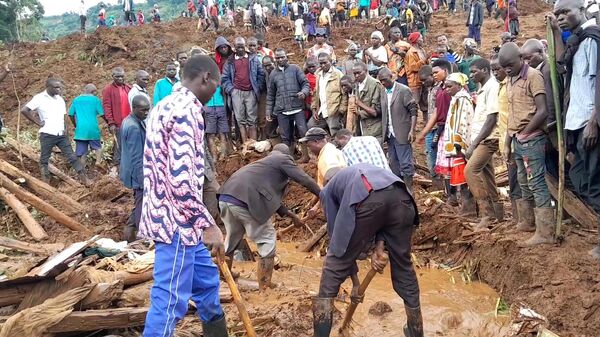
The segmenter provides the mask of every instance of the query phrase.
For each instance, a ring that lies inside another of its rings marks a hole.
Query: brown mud
[[[427,336],[503,336],[507,333],[500,328],[501,322],[492,319],[497,294],[482,283],[463,284],[459,275],[428,268],[427,265],[466,266],[470,274],[493,287],[509,305],[523,303],[548,318],[550,329],[562,336],[593,337],[600,331],[600,276],[597,264],[586,255],[595,239],[591,233],[576,230],[569,226],[562,245],[520,249],[516,243],[528,236],[514,233],[510,218],[493,232],[471,235],[468,222],[457,218],[455,209],[444,205],[438,206],[430,193],[417,187],[416,196],[422,217],[421,226],[414,235],[415,255],[422,268],[418,269]],[[78,94],[85,83],[95,83],[100,89],[110,81],[110,68],[124,65],[130,82],[136,69],[147,69],[156,80],[162,76],[165,62],[172,59],[175,52],[197,45],[212,51],[215,32],[197,33],[194,21],[179,19],[173,22],[142,27],[100,30],[86,38],[75,34],[50,43],[20,44],[0,50],[0,64],[10,61],[13,65],[15,83],[9,76],[0,86],[0,108],[13,136],[16,128],[18,104],[15,89],[22,105],[34,94],[42,90],[48,75],[59,75],[65,82],[65,98],[69,101]],[[259,336],[311,336],[310,298],[317,290],[323,243],[311,254],[294,253],[295,247],[311,236],[309,229],[299,228],[284,236],[280,245],[280,269],[276,271],[273,280],[281,286],[267,292],[266,296],[254,291],[242,291],[252,318],[264,318],[264,323],[258,326]],[[87,209],[73,216],[103,236],[118,239],[132,205],[131,194],[116,199],[124,189],[114,178],[99,178],[91,190],[70,188],[56,180],[51,183],[84,204]],[[375,278],[367,293],[367,297],[355,317],[354,336],[398,336],[404,321],[401,300],[392,292],[388,274]],[[431,30],[426,39],[427,50],[433,51],[432,39],[441,33],[448,36],[454,50],[461,51],[460,43],[466,36],[465,17],[462,13],[451,16],[441,13],[434,16]],[[544,15],[551,8],[536,0],[520,1],[521,42],[528,38],[545,38]],[[289,43],[291,32],[282,18],[265,37],[271,48],[283,46],[296,55],[290,57],[293,64],[304,61],[298,48]],[[72,232],[36,212],[35,216],[50,235],[46,243],[69,243],[85,239],[84,235]],[[367,39],[372,29],[365,24],[334,32],[333,43],[339,56],[343,56],[347,38]],[[0,213],[1,233],[24,241],[33,242],[12,211]],[[483,42],[482,53],[487,55],[499,42],[502,22],[487,18],[482,29]],[[305,213],[312,195],[296,184],[292,184],[284,202],[297,213]],[[219,181],[223,181],[240,167],[260,157],[252,154],[247,158],[233,156],[226,162],[219,163]],[[14,151],[1,147],[0,157],[38,177],[37,163],[24,158],[23,167]],[[0,270],[17,272],[19,265],[11,262],[35,263],[5,250],[0,255]],[[180,325],[176,336],[199,336],[195,328],[199,323],[196,317],[189,314]],[[241,326],[234,304],[226,304],[229,326]],[[240,262],[236,267],[244,277],[255,278],[255,266]],[[367,313],[380,300],[393,310],[380,316]],[[227,29],[223,33],[231,42],[237,34],[249,36],[250,32]],[[308,226],[315,232],[324,222],[324,218],[309,221]],[[275,218],[276,228],[288,227],[290,220]],[[67,164],[55,155],[53,161],[67,172]],[[426,163],[418,145],[415,154],[418,163]],[[310,174],[314,174],[315,164],[301,165]],[[120,331],[118,335],[137,336],[136,330]],[[28,122],[22,121],[22,128],[36,133]],[[361,262],[361,276],[369,266]],[[335,305],[343,312],[346,305],[339,302]],[[340,322],[343,313],[336,313],[336,322]],[[97,178],[106,172],[93,172]],[[510,210],[506,200],[505,209]]]

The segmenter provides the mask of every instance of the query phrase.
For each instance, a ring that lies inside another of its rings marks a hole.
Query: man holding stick
[[[393,288],[404,300],[407,317],[407,324],[404,328],[405,337],[423,337],[423,324],[421,314],[418,283],[411,259],[411,239],[414,230],[419,221],[416,204],[401,179],[390,171],[368,164],[357,164],[346,168],[331,168],[326,174],[326,185],[320,193],[321,201],[327,220],[327,228],[330,241],[321,278],[318,296],[313,298],[314,330],[314,337],[328,337],[331,331],[333,315],[333,300],[337,295],[341,284],[350,276],[353,282],[352,301],[360,301],[358,294],[359,283],[357,275],[358,268],[355,260],[374,236],[376,239],[376,246],[371,262],[373,269],[382,272],[387,260],[384,248],[388,250],[391,263],[391,273]]]

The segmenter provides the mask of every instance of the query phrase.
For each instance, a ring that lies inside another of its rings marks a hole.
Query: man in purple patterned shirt
[[[228,337],[225,318],[219,299],[219,275],[217,266],[212,262],[210,249],[220,260],[224,256],[223,236],[202,200],[205,165],[204,150],[204,122],[201,111],[202,105],[209,101],[219,83],[220,74],[217,64],[207,56],[195,56],[188,60],[183,69],[182,85],[155,106],[148,120],[146,142],[144,152],[144,193],[139,236],[155,240],[154,284],[151,291],[151,304],[146,319],[143,337],[168,337],[172,335],[177,323],[186,314],[190,298],[195,302],[205,336]]]

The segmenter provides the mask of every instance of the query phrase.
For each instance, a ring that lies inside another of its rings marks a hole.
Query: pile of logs
[[[152,284],[153,250],[143,242],[132,243],[123,251],[110,254],[101,254],[94,245],[99,237],[95,236],[89,240],[72,244],[68,248],[58,251],[56,245],[31,244],[0,237],[0,246],[10,249],[48,257],[44,262],[31,269],[20,272],[21,276],[0,282],[0,336],[16,336],[39,337],[57,333],[107,330],[143,326],[149,304],[149,294]],[[228,303],[232,301],[232,296],[226,284],[222,284],[220,291],[221,303]],[[137,258],[131,258],[130,252],[138,253]],[[51,251],[58,252],[53,255],[48,255]],[[114,255],[105,258],[101,255]]]

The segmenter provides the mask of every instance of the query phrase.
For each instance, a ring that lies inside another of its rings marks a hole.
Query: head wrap
[[[474,39],[470,38],[465,38],[463,42],[463,46],[466,48],[474,49],[477,48],[477,43]]]
[[[422,35],[418,32],[414,32],[410,34],[409,33],[408,39],[411,44],[415,44],[419,39]]]
[[[468,77],[464,74],[459,72],[456,72],[449,75],[446,80],[449,81],[451,81],[457,83],[461,86],[465,86],[466,85],[468,81]]]
[[[378,38],[382,43],[384,40],[383,34],[379,31],[374,31],[373,33],[372,31],[371,38]]]

